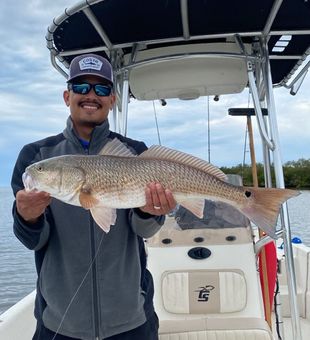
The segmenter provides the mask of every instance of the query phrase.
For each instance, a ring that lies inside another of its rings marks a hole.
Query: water
[[[35,288],[36,278],[34,259],[34,253],[23,246],[15,236],[12,227],[13,221],[11,211],[12,209],[13,195],[10,188],[0,188],[0,314],[29,293]]]
[[[24,247],[17,239],[13,233],[12,228],[12,220],[11,209],[13,200],[13,196],[10,188],[0,188],[0,279],[0,314],[29,293],[35,288],[36,277],[33,252]],[[295,198],[290,199],[289,204],[290,217],[292,229],[292,237],[296,236],[301,238],[304,244],[310,246],[310,191],[303,191],[301,195]]]
[[[308,190],[306,191],[302,191],[301,195],[290,199],[288,202],[289,214],[291,227],[291,231],[292,237],[299,237],[305,245],[310,246],[310,191]]]

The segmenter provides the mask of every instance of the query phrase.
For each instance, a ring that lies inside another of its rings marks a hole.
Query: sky
[[[62,99],[62,94],[65,87],[65,78],[54,69],[50,61],[49,51],[46,47],[45,34],[53,18],[62,14],[65,8],[73,6],[78,1],[68,0],[17,0],[13,1],[0,1],[0,20],[1,24],[0,35],[0,131],[0,186],[9,186],[14,165],[21,149],[26,144],[59,133],[64,129],[69,112]],[[217,166],[232,166],[242,163],[245,149],[246,162],[250,163],[248,147],[244,148],[246,121],[244,117],[228,117],[228,107],[248,107],[248,89],[239,94],[222,96],[218,102],[209,98],[210,130],[210,149],[208,145],[208,98],[204,97],[191,101],[168,100],[166,106],[161,106],[159,102],[141,102],[133,101],[129,104],[128,133],[129,137],[145,141],[148,146],[159,143],[155,121],[154,105],[159,128],[161,143],[166,146],[186,152],[207,160],[210,150],[210,161]],[[275,98],[283,162],[310,157],[310,77],[308,74],[297,96],[290,96],[287,89],[275,89]],[[253,121],[255,133],[255,145],[257,162],[262,160],[256,123]]]

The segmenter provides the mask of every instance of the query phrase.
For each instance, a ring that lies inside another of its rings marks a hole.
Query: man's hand
[[[171,211],[176,207],[176,202],[173,196],[171,191],[167,189],[164,189],[160,183],[150,183],[146,189],[146,206],[138,208],[144,212],[154,215],[163,215],[167,214]]]
[[[51,202],[51,198],[49,194],[45,192],[35,192],[33,191],[27,192],[24,190],[19,190],[16,195],[16,203],[17,211],[22,218],[26,221],[30,223],[34,223],[38,220],[39,216],[43,214],[46,208]]]

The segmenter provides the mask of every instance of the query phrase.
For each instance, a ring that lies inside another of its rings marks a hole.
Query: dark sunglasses
[[[79,83],[68,83],[68,89],[73,91],[74,93],[79,94],[85,95],[87,94],[93,89],[97,96],[110,96],[110,95],[112,91],[112,87],[107,85],[99,84]]]

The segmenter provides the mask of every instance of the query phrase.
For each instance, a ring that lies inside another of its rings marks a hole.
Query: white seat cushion
[[[184,320],[169,320],[160,322],[159,335],[159,340],[238,340],[272,340],[273,337],[268,325],[265,320],[256,318],[208,318],[202,318],[204,319]]]
[[[162,274],[162,292],[163,306],[167,312],[179,314],[229,313],[238,312],[245,308],[247,299],[247,292],[245,279],[242,270],[200,270],[178,271],[169,271]]]

